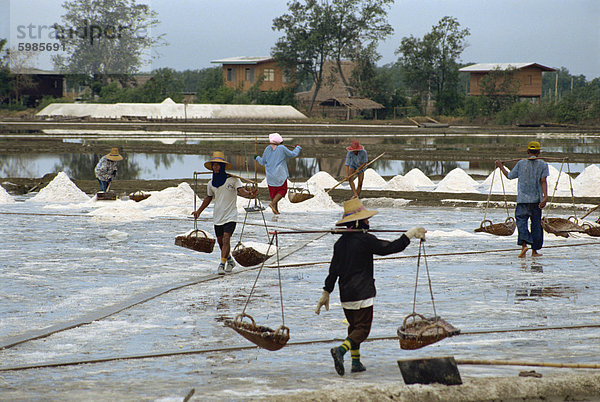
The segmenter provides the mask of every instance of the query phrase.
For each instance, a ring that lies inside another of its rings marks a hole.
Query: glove
[[[409,239],[416,238],[423,240],[425,240],[425,234],[427,231],[422,227],[415,227],[413,228],[412,228],[406,232],[406,235]]]
[[[260,155],[256,154],[254,156],[254,160],[256,160],[259,156]]]
[[[302,147],[298,144],[296,144],[296,147],[300,147],[302,150]]]
[[[318,302],[315,312],[318,316],[320,313],[321,307],[323,307],[323,305],[328,312],[329,310],[329,297],[330,293],[324,290],[323,289],[322,295]]]

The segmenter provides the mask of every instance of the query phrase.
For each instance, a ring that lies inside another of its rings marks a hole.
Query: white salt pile
[[[412,182],[401,175],[398,175],[393,177],[390,181],[388,181],[384,187],[385,190],[398,191],[417,191],[416,186]]]
[[[94,221],[100,223],[130,222],[133,221],[141,221],[149,219],[150,215],[142,207],[140,204],[130,200],[126,201],[118,200],[106,201],[98,204],[102,206],[88,213],[90,215],[94,217]]]
[[[338,211],[343,208],[333,201],[330,195],[326,193],[326,191],[316,186],[309,186],[308,188],[310,192],[315,197],[298,203],[291,203],[288,197],[284,197],[278,204],[278,208],[281,213],[288,212],[300,212],[323,211],[329,210]],[[270,211],[269,207],[266,211]]]
[[[485,192],[489,192],[490,188],[490,184],[492,187],[491,192],[494,194],[517,194],[518,179],[514,179],[510,180],[505,177],[499,168],[497,168],[482,182],[481,186]]]
[[[331,188],[337,184],[337,181],[328,173],[324,171],[320,171],[312,176],[307,182],[308,185],[318,187],[322,189],[327,189]]]
[[[372,168],[368,168],[364,173],[363,188],[367,188],[380,189],[386,185],[386,181]],[[355,183],[356,181],[358,179],[355,179]]]
[[[463,193],[479,193],[474,187],[479,185],[475,180],[470,177],[465,171],[459,168],[455,168],[445,176],[443,180],[441,180],[433,191],[436,192]]]
[[[573,184],[575,193],[575,196],[584,197],[596,197],[600,196],[600,168],[594,164],[593,164],[586,167],[575,179]]]
[[[557,196],[571,196],[571,183],[570,179],[568,175],[564,170],[561,172],[550,164],[549,169],[549,176],[547,177],[548,191],[548,197]]]
[[[243,241],[245,242],[241,242],[242,246],[246,248],[252,248],[258,252],[264,255],[268,255],[271,256],[275,254],[277,250],[277,247],[273,244],[274,245],[270,245],[267,243],[263,243],[248,241]]]
[[[411,202],[411,200],[403,199],[397,199],[385,197],[379,197],[377,198],[367,198],[362,200],[364,205],[367,209],[390,208],[399,208],[405,206]]]
[[[430,186],[432,187],[436,185],[418,168],[414,168],[407,173],[404,177],[407,181],[411,183],[416,187],[425,187]]]
[[[193,209],[194,197],[194,192],[190,185],[186,182],[182,182],[176,187],[170,187],[163,190],[150,192],[151,196],[139,202],[139,203],[145,207],[151,207],[155,206],[158,207],[173,206],[182,207]],[[198,208],[202,200],[196,197],[196,202]]]
[[[78,188],[69,178],[64,172],[60,172],[48,185],[39,191],[39,193],[27,201],[40,202],[87,202],[91,198]]]
[[[10,204],[15,203],[15,201],[13,197],[0,185],[0,204]]]

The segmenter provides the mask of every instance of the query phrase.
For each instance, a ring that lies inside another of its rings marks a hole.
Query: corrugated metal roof
[[[519,63],[480,63],[465,67],[458,70],[464,72],[484,72],[496,70],[504,71],[510,69],[520,69],[533,66],[539,68],[544,71],[556,71],[555,69],[550,67],[544,66],[540,64],[531,62]]]
[[[211,63],[220,64],[257,64],[259,63],[273,60],[273,58],[269,56],[239,56],[237,57],[233,57],[216,60],[211,61]]]

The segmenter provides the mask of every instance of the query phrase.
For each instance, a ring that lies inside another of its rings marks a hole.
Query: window
[[[274,69],[264,69],[264,81],[270,81],[270,82],[274,81],[275,71]]]
[[[532,75],[528,75],[527,78],[527,85],[532,85]]]
[[[253,83],[254,81],[254,68],[246,68],[245,71],[245,80],[250,82]]]
[[[227,68],[227,81],[231,82],[234,81],[235,81],[235,70],[232,68]]]

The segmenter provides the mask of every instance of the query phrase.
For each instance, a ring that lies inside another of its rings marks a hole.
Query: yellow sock
[[[227,258],[221,258],[221,263],[225,263],[227,260]]]
[[[352,361],[359,361],[360,359],[360,350],[358,349],[351,349],[350,351],[351,353]]]
[[[351,344],[349,339],[346,339],[340,346],[344,351],[344,353],[351,349]]]

